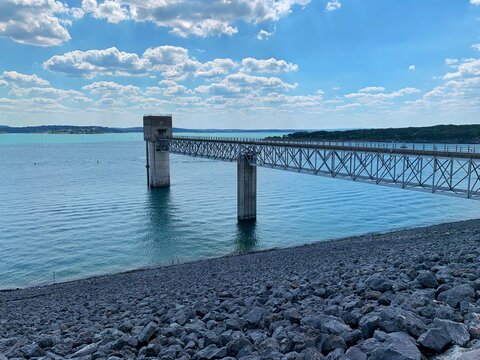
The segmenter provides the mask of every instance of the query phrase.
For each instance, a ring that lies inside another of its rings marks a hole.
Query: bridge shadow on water
[[[235,238],[235,252],[240,253],[245,253],[250,252],[256,250],[259,241],[257,229],[257,225],[255,221],[247,221],[243,222],[239,222],[235,225],[237,226]]]

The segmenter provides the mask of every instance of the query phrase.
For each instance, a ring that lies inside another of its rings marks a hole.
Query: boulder
[[[157,331],[158,330],[158,326],[157,324],[153,322],[149,322],[144,328],[138,336],[137,339],[139,343],[144,343],[148,342]]]
[[[370,276],[366,281],[367,286],[376,291],[384,292],[392,289],[393,283],[393,282],[383,275],[378,273]]]
[[[385,340],[382,346],[373,351],[373,353],[369,360],[421,360],[422,356],[420,352],[416,346],[413,339],[407,334],[403,332],[396,332],[387,335]]]
[[[194,360],[204,360],[219,359],[223,358],[227,356],[227,352],[225,347],[219,348],[216,345],[212,344],[197,352],[193,357]]]
[[[466,284],[462,284],[440,293],[438,296],[438,300],[446,303],[453,307],[459,308],[461,302],[465,301],[470,302],[472,301],[475,295],[475,291],[471,286]]]
[[[427,288],[434,288],[438,287],[438,283],[435,276],[432,272],[423,270],[425,271],[420,271],[418,276],[416,278],[417,281],[422,287]]]

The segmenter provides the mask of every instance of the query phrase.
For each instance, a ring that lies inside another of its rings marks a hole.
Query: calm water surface
[[[236,219],[236,164],[171,155],[171,188],[148,190],[146,186],[145,147],[140,134],[70,135],[16,135],[0,135],[0,288],[20,287],[53,282],[53,273],[59,281],[143,267],[224,255],[234,252],[283,247],[360,234],[480,217],[479,202],[455,198],[267,169],[258,168],[258,219],[255,225],[238,225]],[[233,134],[238,137],[247,137],[253,134]],[[261,138],[270,134],[255,134]]]

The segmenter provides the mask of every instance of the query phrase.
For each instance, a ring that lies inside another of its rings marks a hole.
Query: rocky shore
[[[422,359],[453,360],[480,360],[480,219],[378,235],[369,235],[285,249],[233,256],[100,277],[42,287],[0,292],[0,360],[15,358],[140,359],[267,359],[418,360]]]

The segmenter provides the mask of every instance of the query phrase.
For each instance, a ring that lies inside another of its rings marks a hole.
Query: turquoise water
[[[137,268],[218,256],[235,252],[290,246],[353,235],[480,217],[480,204],[475,201],[268,169],[258,168],[258,218],[256,224],[238,225],[236,219],[236,164],[171,155],[171,188],[148,190],[146,186],[145,149],[141,134],[132,134],[78,135],[0,135],[0,288],[20,287],[54,282],[53,277],[60,281]],[[247,137],[253,134],[233,134],[237,137]],[[223,136],[227,134],[209,134],[209,136]],[[262,138],[269,134],[254,134]]]

